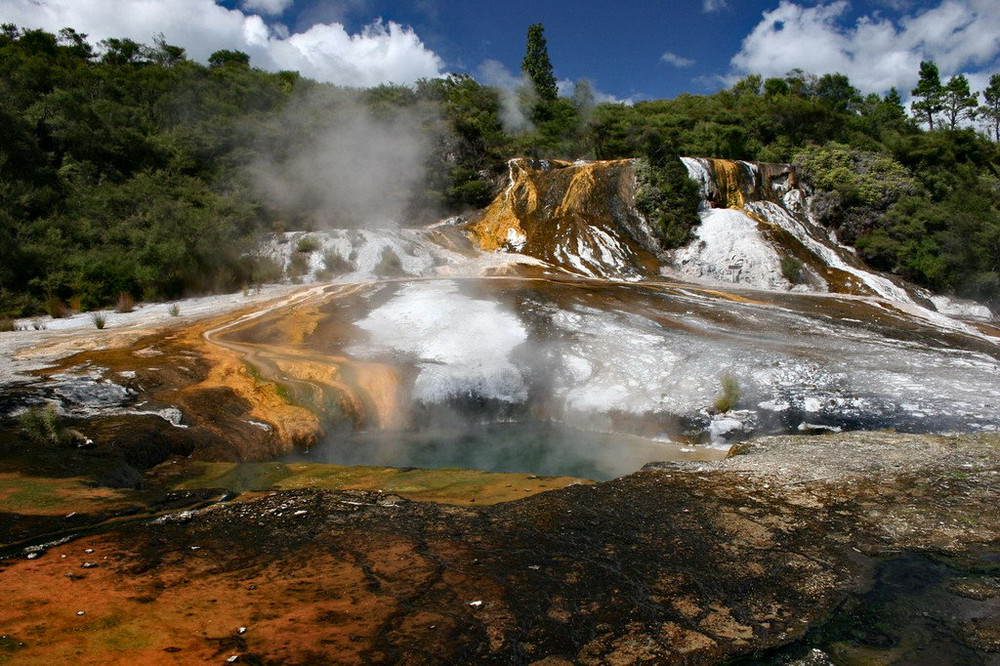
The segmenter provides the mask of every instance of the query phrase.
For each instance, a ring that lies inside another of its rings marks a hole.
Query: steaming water
[[[914,432],[999,430],[1000,350],[992,340],[961,323],[943,317],[915,316],[912,308],[875,299],[746,290],[722,292],[677,283],[495,278],[397,280],[330,289],[315,306],[325,316],[288,356],[288,344],[258,345],[255,355],[262,368],[282,368],[275,380],[312,386],[312,375],[298,377],[293,363],[354,364],[393,368],[399,385],[379,390],[392,392],[398,423],[385,433],[370,421],[357,433],[337,410],[326,415],[330,435],[308,454],[310,460],[349,464],[434,467],[463,467],[604,479],[637,469],[649,461],[721,456],[730,443],[753,435],[830,429],[887,428]],[[712,416],[705,410],[718,397],[723,375],[735,376],[742,390],[737,413]],[[280,339],[279,332],[250,329],[240,335],[250,339]]]
[[[651,462],[666,460],[704,460],[722,458],[726,451],[721,449],[683,447],[671,442],[660,442],[619,433],[605,433],[575,429],[559,423],[530,421],[526,422],[488,422],[444,429],[440,428],[399,432],[338,433],[330,436],[315,450],[290,456],[289,460],[319,462],[348,465],[435,468],[463,468],[505,472],[531,473],[548,476],[567,476],[596,480],[606,480],[632,472]]]

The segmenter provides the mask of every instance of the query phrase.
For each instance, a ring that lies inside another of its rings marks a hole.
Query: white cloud
[[[816,74],[837,72],[848,75],[854,85],[864,92],[883,92],[894,86],[904,95],[916,84],[920,60],[933,60],[939,67],[943,77],[962,72],[973,73],[979,68],[995,64],[1000,53],[1000,4],[994,0],[942,0],[937,6],[918,11],[894,22],[877,14],[862,16],[851,25],[843,20],[849,4],[844,0],[838,0],[807,7],[788,0],[782,0],[777,8],[763,13],[762,20],[743,41],[741,49],[731,61],[734,78],[750,73],[779,77],[795,67]]]
[[[316,24],[304,31],[291,34],[283,25],[269,26],[260,16],[223,8],[211,0],[66,0],[0,0],[0,19],[27,28],[41,28],[54,32],[64,27],[71,27],[88,35],[91,42],[113,37],[127,37],[143,43],[150,43],[154,35],[162,32],[167,42],[184,47],[192,58],[204,62],[212,52],[222,49],[240,50],[250,54],[252,66],[268,70],[296,70],[311,78],[346,86],[370,86],[388,82],[409,84],[420,78],[437,76],[442,72],[443,62],[434,52],[429,50],[412,30],[392,22],[375,21],[358,34],[349,34],[340,23]],[[248,0],[247,4],[277,6],[288,0]]]
[[[666,52],[661,56],[660,61],[664,62],[679,68],[685,68],[694,65],[696,61],[692,59],[680,56],[671,52]]]
[[[703,11],[707,13],[715,12],[725,8],[728,6],[728,0],[703,0]]]
[[[246,10],[259,12],[270,15],[278,15],[285,11],[293,2],[293,0],[243,0],[241,6]]]

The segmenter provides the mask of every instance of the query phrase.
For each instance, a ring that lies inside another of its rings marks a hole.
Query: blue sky
[[[528,25],[543,23],[557,78],[568,83],[586,77],[606,99],[637,100],[716,91],[749,72],[778,77],[795,66],[814,73],[843,72],[864,92],[899,88],[905,97],[915,83],[920,60],[935,59],[944,76],[966,72],[976,89],[984,86],[991,73],[1000,71],[1000,0],[716,0],[638,1],[547,0],[531,4],[496,1],[422,0],[406,3],[383,0],[0,0],[0,21],[53,30],[69,25],[89,34],[92,40],[125,36],[148,43],[156,33],[163,33],[168,42],[186,47],[190,56],[202,60],[215,49],[228,48],[250,52],[253,65],[267,69],[296,69],[313,78],[348,85],[370,85],[390,81],[410,84],[415,79],[454,71],[472,74],[485,83],[511,85],[516,83]]]

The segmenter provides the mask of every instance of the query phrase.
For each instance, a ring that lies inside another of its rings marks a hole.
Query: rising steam
[[[406,223],[406,210],[425,181],[424,167],[430,150],[430,138],[421,128],[424,119],[419,111],[394,109],[377,115],[368,107],[360,104],[344,91],[319,90],[299,97],[267,132],[251,169],[255,182],[270,204],[278,210],[290,212],[316,228],[394,227]]]

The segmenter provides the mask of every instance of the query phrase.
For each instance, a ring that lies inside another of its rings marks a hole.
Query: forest
[[[507,159],[516,156],[574,159],[644,158],[645,195],[638,203],[669,248],[685,241],[696,218],[696,192],[677,156],[683,155],[793,163],[815,191],[814,212],[871,265],[937,291],[1000,304],[1000,73],[980,95],[961,75],[943,83],[933,62],[922,63],[909,114],[898,92],[862,95],[843,74],[793,71],[778,79],[750,76],[719,92],[626,104],[598,103],[585,79],[577,82],[571,97],[559,96],[540,25],[530,27],[524,64],[525,84],[513,95],[462,75],[354,90],[316,82],[292,72],[267,72],[254,68],[244,52],[219,50],[202,65],[159,36],[149,46],[123,38],[94,43],[68,27],[57,34],[5,25],[0,28],[0,284],[0,318],[104,308],[123,296],[148,302],[213,291],[230,291],[277,278],[275,266],[252,252],[263,233],[363,224],[373,201],[386,199],[376,191],[353,206],[332,207],[323,185],[303,183],[303,155],[312,155],[320,135],[337,152],[363,162],[367,144],[349,143],[335,128],[371,138],[371,149],[406,171],[384,214],[397,223],[416,225],[486,206],[502,183]]]

